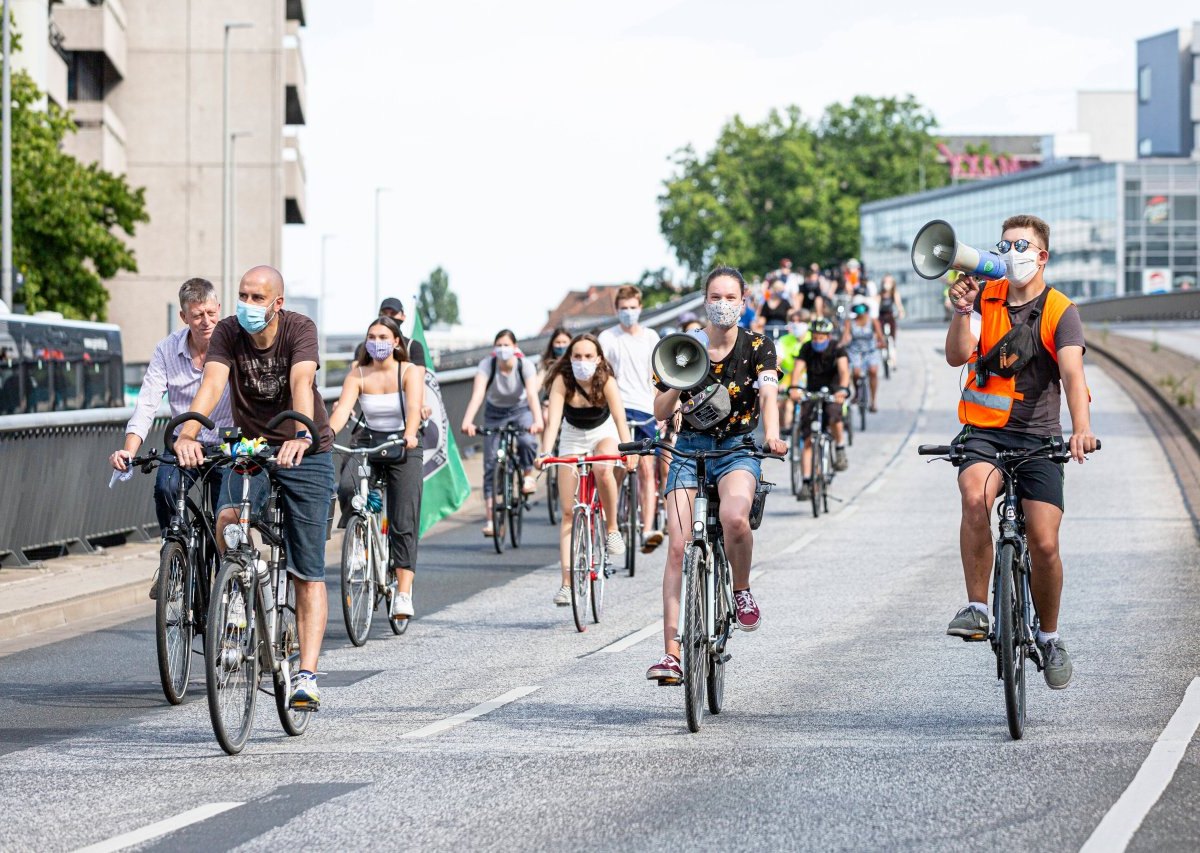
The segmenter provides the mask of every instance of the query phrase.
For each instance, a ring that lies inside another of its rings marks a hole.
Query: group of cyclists
[[[483,414],[485,501],[497,500],[490,474],[496,464],[497,428],[515,425],[521,492],[535,493],[538,473],[550,456],[600,456],[615,462],[595,469],[609,555],[618,556],[637,541],[621,537],[617,515],[618,489],[624,471],[641,470],[645,553],[668,541],[662,584],[663,654],[647,671],[647,679],[670,685],[683,681],[679,639],[682,557],[692,532],[697,486],[695,451],[731,451],[707,460],[706,476],[719,497],[719,522],[731,572],[736,628],[747,632],[759,629],[764,617],[749,582],[755,542],[749,516],[763,475],[757,453],[784,457],[792,403],[805,398],[798,414],[805,426],[820,413],[804,392],[832,391],[825,414],[835,440],[837,468],[847,467],[841,409],[859,375],[875,408],[882,351],[892,348],[903,307],[890,275],[876,288],[853,258],[831,275],[814,266],[801,278],[786,259],[759,283],[747,282],[739,270],[721,265],[704,277],[702,317],[683,317],[679,330],[697,337],[708,352],[711,378],[727,392],[727,403],[717,418],[701,415],[701,388],[680,391],[654,372],[652,358],[659,333],[641,324],[642,294],[633,286],[616,292],[617,325],[597,335],[554,329],[539,360],[523,352],[512,330],[497,332],[492,352],[480,361],[461,427],[466,435],[477,435],[476,415]],[[118,470],[136,452],[164,390],[174,412],[192,410],[277,444],[282,468],[289,570],[296,580],[301,664],[292,686],[292,707],[316,710],[320,702],[315,673],[325,623],[324,556],[326,514],[335,486],[330,447],[357,405],[365,421],[363,444],[398,433],[416,451],[424,409],[424,354],[401,334],[402,308],[394,299],[383,304],[400,317],[381,316],[369,323],[358,359],[331,414],[316,402],[316,326],[305,316],[284,310],[283,278],[270,267],[255,267],[242,278],[236,315],[222,319],[211,284],[192,279],[179,291],[184,328],[164,341],[154,355],[125,446],[111,457]],[[1079,462],[1098,445],[1090,430],[1081,323],[1074,305],[1044,282],[1050,228],[1035,216],[1005,220],[999,245],[1010,277],[984,285],[964,275],[949,289],[956,313],[947,335],[946,356],[951,366],[971,366],[958,412],[964,428],[955,441],[968,449],[957,480],[962,497],[961,550],[968,600],[946,632],[971,641],[989,636],[988,579],[993,565],[990,514],[1000,488],[995,451],[1060,441],[1060,388],[1065,390],[1074,429],[1068,451]],[[1062,689],[1071,679],[1071,661],[1057,629],[1062,576],[1057,537],[1062,515],[1062,465],[1033,463],[1021,482],[1033,567],[1033,598],[1040,621],[1037,638],[1048,686]],[[388,476],[389,567],[397,574],[392,616],[412,617],[421,480],[419,451]],[[161,470],[155,493],[160,521],[214,436],[184,425],[175,446],[180,468]],[[574,470],[560,470],[562,578],[552,601],[568,606]],[[995,345],[1023,333],[1029,353],[1016,374],[987,360]],[[311,418],[318,431],[265,429],[271,416],[291,408]],[[671,435],[677,454],[630,453],[634,442]],[[222,526],[233,522],[228,482],[214,501]],[[652,529],[658,495],[665,495],[665,529]],[[801,429],[805,475],[812,469],[808,429]],[[498,535],[489,519],[482,534]]]

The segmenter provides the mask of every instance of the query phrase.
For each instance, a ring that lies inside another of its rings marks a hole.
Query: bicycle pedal
[[[732,659],[732,653],[725,653],[717,657],[717,663],[724,664],[728,662]]]
[[[989,636],[982,634],[967,636],[962,636],[961,639],[965,642],[981,642],[990,639]]]
[[[682,679],[658,679],[658,687],[673,687],[682,685]]]

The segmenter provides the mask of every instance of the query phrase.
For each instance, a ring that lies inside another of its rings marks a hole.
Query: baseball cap
[[[391,310],[400,313],[405,313],[402,302],[398,299],[393,297],[385,298],[380,305],[379,310],[381,313],[386,310]]]

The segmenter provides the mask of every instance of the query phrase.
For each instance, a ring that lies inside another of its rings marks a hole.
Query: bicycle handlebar
[[[780,459],[784,456],[767,452],[757,445],[750,443],[731,448],[720,448],[712,450],[683,451],[674,446],[658,440],[645,439],[637,442],[620,443],[617,450],[626,455],[648,455],[656,449],[660,449],[681,457],[691,459],[706,458],[716,458],[737,453],[742,453],[757,458],[764,459],[769,458]]]
[[[165,428],[164,441],[164,447],[167,453],[174,455],[175,433],[176,428],[190,421],[197,421],[205,428],[209,430],[216,430],[215,424],[207,417],[197,412],[188,411],[176,416],[170,420]]]
[[[569,456],[548,456],[541,459],[542,464],[568,464],[573,465],[586,464],[590,464],[602,462],[616,462],[623,461],[626,456],[620,455],[603,454],[603,455]]]
[[[333,450],[352,455],[366,456],[393,448],[399,448],[399,453],[394,457],[389,457],[387,461],[401,463],[405,462],[407,457],[407,444],[405,438],[397,438],[382,443],[373,447],[354,448],[333,444]]]
[[[485,436],[496,435],[507,433],[519,434],[528,432],[528,428],[524,428],[512,423],[508,423],[500,427],[489,428],[477,427],[476,430],[477,435]]]
[[[1057,463],[1065,463],[1071,461],[1072,457],[1067,445],[1028,449],[1002,450],[990,457],[1000,462],[1012,462],[1042,457]],[[917,450],[918,455],[940,457],[952,462],[962,461],[965,457],[965,443],[959,443],[954,445],[920,445]],[[1095,450],[1101,450],[1101,441],[1097,440]],[[980,453],[981,457],[988,455]]]

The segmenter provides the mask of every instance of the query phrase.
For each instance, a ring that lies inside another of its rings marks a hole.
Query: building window
[[[1138,75],[1138,97],[1139,103],[1148,103],[1151,99],[1151,67],[1148,65],[1139,66]]]
[[[1149,157],[1152,153],[1152,142],[1150,138],[1143,138],[1139,141],[1138,148],[1138,153],[1140,157]]]

